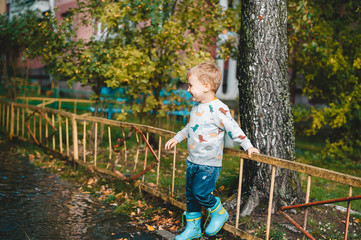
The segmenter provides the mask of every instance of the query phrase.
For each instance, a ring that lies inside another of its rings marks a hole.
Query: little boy
[[[252,153],[259,153],[258,149],[254,148],[237,123],[232,117],[227,106],[214,96],[221,83],[221,72],[218,67],[214,64],[206,62],[198,65],[189,70],[187,75],[188,87],[188,91],[192,96],[192,100],[196,102],[191,111],[189,123],[171,139],[165,145],[165,149],[170,149],[183,140],[187,139],[189,155],[187,159],[186,183],[187,210],[185,213],[187,224],[186,229],[179,235],[174,238],[177,240],[198,238],[202,235],[201,226],[201,212],[202,206],[206,207],[210,213],[211,219],[209,224],[205,231],[207,235],[212,236],[219,232],[228,218],[229,214],[223,207],[218,197],[214,197],[212,193],[216,186],[216,182],[221,171],[224,143],[224,134],[226,133],[247,152],[250,157]]]

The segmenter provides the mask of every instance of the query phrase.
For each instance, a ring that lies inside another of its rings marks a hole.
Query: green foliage
[[[212,59],[209,45],[216,44],[215,37],[222,33],[237,32],[240,26],[240,22],[236,10],[232,9],[223,10],[218,1],[174,1],[152,0],[135,1],[131,0],[122,1],[102,0],[77,1],[78,8],[72,9],[70,16],[64,19],[57,19],[49,14],[36,30],[40,33],[32,48],[28,49],[28,57],[42,56],[43,61],[48,67],[50,73],[57,79],[66,79],[70,86],[79,80],[84,85],[92,86],[98,98],[102,86],[116,88],[120,87],[126,89],[126,94],[130,100],[129,109],[136,113],[142,113],[151,111],[158,116],[164,116],[167,111],[182,107],[182,105],[166,105],[162,104],[165,98],[174,102],[177,97],[173,93],[169,96],[161,96],[161,90],[169,92],[178,88],[179,84],[184,83],[187,70],[191,67],[201,62]],[[236,39],[231,37],[227,40],[222,42],[219,57],[227,58],[236,54]],[[77,23],[81,23],[78,27],[83,26],[93,29],[91,38],[86,40],[75,38],[76,29],[68,30]]]
[[[339,157],[332,158],[330,155],[326,158],[322,157],[326,145],[321,139],[314,136],[296,137],[296,147],[297,161],[301,163],[312,165],[318,167],[324,168],[353,176],[360,176],[361,172],[361,163],[347,159],[343,160],[341,165]],[[312,178],[311,198],[319,201],[327,199],[341,198],[342,197],[347,196],[349,188],[347,186],[316,177]],[[304,190],[306,190],[307,182],[307,174],[300,174],[300,179]],[[361,211],[361,201],[352,201],[352,209],[356,211]],[[353,195],[361,195],[361,189],[354,189]],[[347,208],[347,202],[336,203]]]
[[[360,127],[361,119],[360,103],[361,97],[360,69],[361,57],[361,30],[359,20],[361,5],[359,1],[348,1],[346,2],[317,0],[319,1],[289,1],[289,24],[288,28],[289,36],[290,66],[295,73],[293,80],[303,85],[304,94],[310,97],[311,101],[326,104],[325,108],[312,108],[311,114],[312,124],[307,134],[315,134],[325,128],[333,129],[333,134],[328,140],[325,155],[341,157],[355,155],[357,150],[361,147],[360,137],[361,133]]]
[[[276,240],[280,240],[284,239],[285,231],[281,225],[276,225],[270,229],[270,239]],[[264,223],[260,223],[262,224],[259,224],[258,229],[255,234],[255,236],[262,238],[265,238],[266,236],[266,227]]]
[[[18,61],[22,51],[28,47],[32,42],[32,35],[34,34],[33,30],[37,23],[38,23],[38,19],[34,13],[30,11],[26,11],[24,15],[15,16],[10,20],[7,14],[0,15],[0,46],[2,46],[0,49],[0,77],[4,84],[4,86],[7,91],[6,95],[10,98],[15,98],[16,94],[15,86],[16,81],[16,77],[19,75],[18,70]]]

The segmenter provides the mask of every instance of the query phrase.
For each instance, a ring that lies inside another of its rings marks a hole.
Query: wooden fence
[[[45,107],[49,105],[56,104],[56,108],[59,110],[63,110],[68,111],[72,110],[73,113],[77,113],[77,109],[82,108],[88,111],[94,105],[96,101],[95,100],[83,99],[60,98],[42,97],[30,97],[20,96],[18,97],[17,98],[17,102],[23,103],[28,105],[35,105],[38,107]],[[104,103],[111,102],[114,106],[115,107],[120,106],[125,103],[123,102],[116,101],[114,100],[112,101],[102,98],[99,102],[101,106],[99,107],[101,111],[103,111],[107,109],[102,109],[106,104]]]
[[[179,195],[183,197],[184,181],[186,150],[181,144],[172,151],[164,151],[164,143],[176,133],[174,132],[143,125],[122,122],[95,117],[80,115],[60,110],[0,100],[0,128],[8,133],[11,138],[16,137],[26,141],[32,141],[36,139],[42,146],[62,154],[80,164],[95,170],[115,177],[119,177],[114,170],[115,169],[129,175],[134,174],[145,169],[153,163],[154,159],[150,154],[144,142],[138,133],[134,133],[131,139],[125,141],[120,156],[112,150],[112,146],[117,144],[117,138],[124,138],[133,126],[142,131],[154,148],[160,162],[157,166],[139,179],[138,184],[141,189],[161,198],[186,211],[186,204],[176,199]],[[352,188],[361,188],[361,178],[356,177],[308,165],[264,155],[254,155],[250,160],[270,165],[272,169],[266,227],[266,235],[265,239],[269,239],[271,226],[271,216],[276,168],[280,168],[307,174],[308,178],[305,203],[308,203],[312,185],[311,177],[318,177],[349,186],[349,196],[352,196]],[[239,159],[239,181],[235,221],[229,221],[225,224],[224,229],[245,239],[260,239],[239,228],[242,180],[244,159],[249,159],[245,152],[233,149],[225,149],[225,156]],[[349,219],[346,219],[346,239],[348,223]],[[118,165],[114,165],[114,159],[119,160]],[[88,136],[94,131],[94,139]],[[99,141],[103,140],[98,149]],[[351,205],[348,204],[348,211]],[[99,138],[100,134],[104,138]]]

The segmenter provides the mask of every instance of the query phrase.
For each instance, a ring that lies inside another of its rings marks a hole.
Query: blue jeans
[[[221,171],[221,167],[215,167],[211,166],[194,164],[187,160],[186,181],[186,186],[187,208],[187,212],[201,212],[202,206],[209,208],[213,207],[216,203],[216,200],[212,193],[216,186],[216,182]]]

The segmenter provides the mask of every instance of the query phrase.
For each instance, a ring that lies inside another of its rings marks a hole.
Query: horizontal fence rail
[[[56,109],[44,107],[46,102],[37,106],[24,103],[17,103],[7,102],[3,98],[0,102],[0,128],[9,134],[10,138],[16,137],[26,141],[42,142],[42,146],[57,152],[74,161],[91,169],[119,178],[123,175],[123,179],[145,171],[156,163],[156,167],[149,169],[146,174],[139,175],[137,183],[141,189],[165,200],[186,211],[186,204],[175,197],[185,196],[184,189],[185,161],[187,154],[186,148],[180,144],[176,149],[169,151],[164,150],[164,143],[170,138],[174,136],[175,132],[145,125],[123,122],[91,116],[79,115]],[[235,223],[225,223],[224,229],[245,239],[261,239],[239,228],[244,159],[250,160],[270,165],[272,170],[270,187],[265,239],[270,239],[271,219],[275,176],[276,168],[286,169],[307,175],[307,186],[305,203],[308,204],[311,187],[311,177],[318,177],[349,186],[351,191],[347,197],[352,197],[352,188],[361,188],[361,178],[309,165],[255,153],[250,159],[244,151],[233,149],[225,149],[224,155],[239,158],[239,179],[236,212]],[[306,209],[303,229],[306,229],[307,211]],[[117,145],[117,151],[112,150],[113,145]],[[135,127],[138,131],[130,133]],[[348,204],[348,212],[350,209],[350,204]]]

